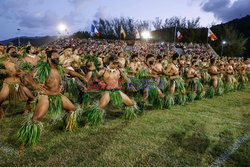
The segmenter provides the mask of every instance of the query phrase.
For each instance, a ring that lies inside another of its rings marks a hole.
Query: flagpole
[[[175,27],[174,40],[174,45],[176,41],[176,35],[177,23]]]
[[[208,44],[208,37],[209,29],[208,27],[207,36],[207,46]]]

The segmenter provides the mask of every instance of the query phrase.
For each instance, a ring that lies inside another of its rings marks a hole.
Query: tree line
[[[243,35],[237,31],[234,27],[225,25],[219,26],[211,26],[211,30],[215,33],[218,38],[218,40],[212,42],[207,38],[208,32],[208,28],[201,27],[199,17],[192,19],[183,18],[174,16],[170,18],[162,19],[158,17],[153,21],[143,20],[136,20],[131,18],[125,17],[110,19],[104,19],[94,20],[93,23],[99,32],[101,36],[94,36],[94,38],[107,39],[120,39],[120,29],[122,26],[126,33],[126,40],[132,40],[136,38],[136,30],[139,32],[146,30],[152,31],[153,40],[158,40],[162,41],[173,42],[175,37],[175,28],[180,31],[183,36],[181,40],[176,42],[184,42],[191,43],[189,42],[198,43],[209,43],[214,48],[217,53],[221,52],[222,41],[226,39],[227,43],[224,47],[224,52],[223,56],[248,56],[244,54],[246,49],[245,46],[248,39]],[[90,33],[86,31],[76,32],[73,36],[80,38],[87,38],[92,37]]]

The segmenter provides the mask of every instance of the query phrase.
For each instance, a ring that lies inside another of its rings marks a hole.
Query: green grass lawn
[[[156,111],[148,111],[136,119],[131,121],[125,121],[120,118],[114,117],[109,117],[101,127],[87,129],[79,128],[75,133],[63,132],[60,125],[52,125],[48,123],[44,123],[44,130],[39,143],[36,147],[27,149],[23,152],[18,152],[18,146],[15,140],[15,134],[24,118],[20,115],[15,116],[7,115],[7,117],[0,121],[0,166],[86,166],[170,166],[208,166],[222,154],[240,137],[249,132],[250,128],[250,87],[243,91],[235,92],[219,97],[212,99],[206,99],[183,106],[175,106],[172,110]],[[246,140],[241,146],[222,166],[250,166],[250,140]]]

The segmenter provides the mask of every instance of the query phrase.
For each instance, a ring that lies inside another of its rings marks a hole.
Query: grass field
[[[23,119],[21,115],[15,116],[7,115],[6,118],[0,121],[0,166],[71,166],[172,166],[209,166],[232,145],[238,139],[246,134],[250,132],[250,89],[249,87],[243,91],[235,92],[212,99],[206,99],[184,106],[177,106],[170,110],[158,111],[150,111],[132,121],[128,122],[116,117],[109,117],[101,127],[88,129],[80,128],[74,133],[63,132],[60,125],[52,125],[48,123],[44,124],[44,129],[40,142],[36,147],[27,149],[23,152],[18,152],[18,146],[15,141],[15,133],[20,126]],[[229,158],[222,166],[250,166],[250,139],[248,138]]]

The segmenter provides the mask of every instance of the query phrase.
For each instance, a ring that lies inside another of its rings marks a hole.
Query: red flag
[[[182,35],[179,30],[177,33],[177,39],[180,40],[184,37]]]
[[[208,37],[213,41],[214,41],[218,39],[216,35],[210,30],[212,29],[208,29]]]

